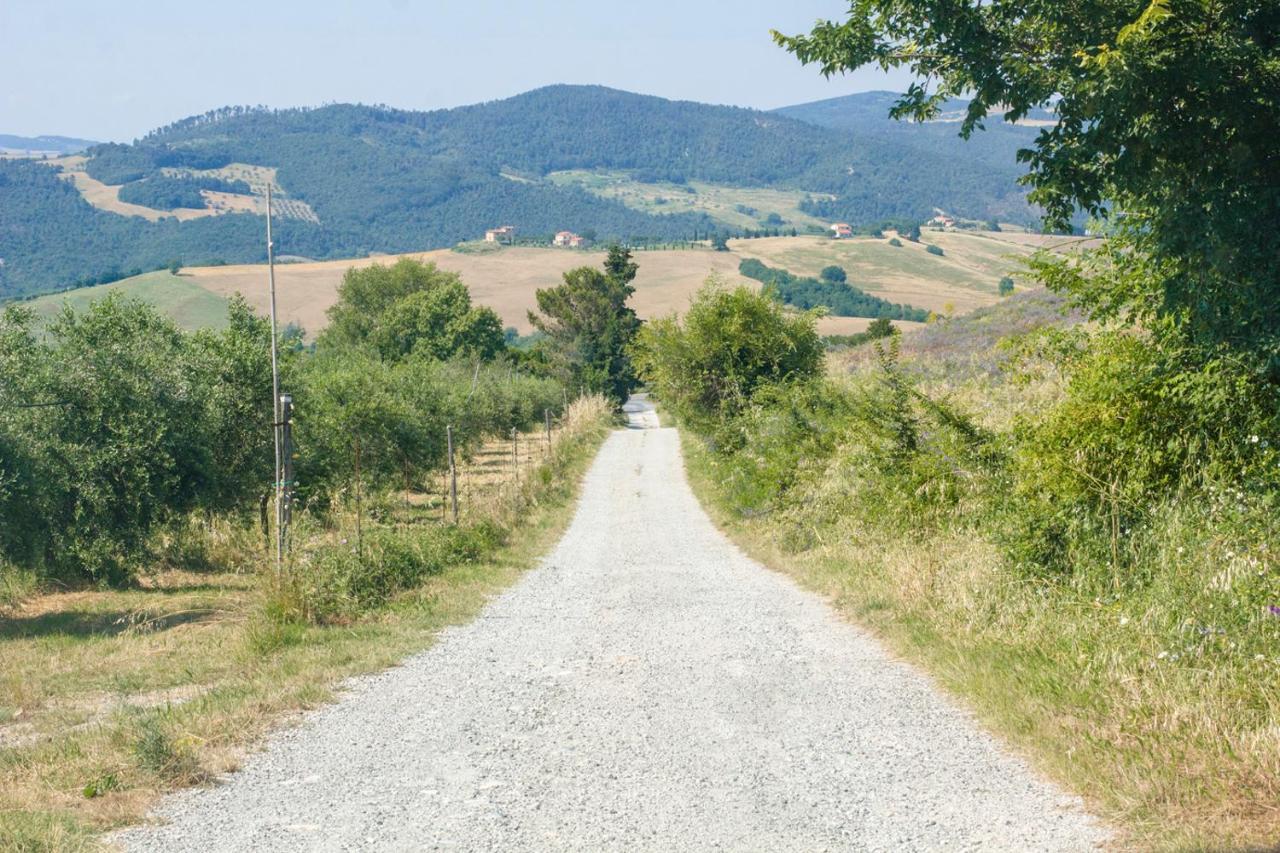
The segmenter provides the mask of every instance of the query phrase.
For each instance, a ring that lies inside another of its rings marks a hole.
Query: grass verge
[[[489,522],[503,531],[480,553],[417,578],[411,587],[390,590],[374,608],[326,621],[294,620],[268,612],[277,598],[275,583],[255,574],[166,571],[139,588],[121,591],[81,591],[29,596],[0,616],[0,849],[25,851],[97,849],[99,833],[140,820],[158,795],[235,769],[247,749],[296,714],[330,701],[343,678],[384,668],[429,646],[442,628],[469,621],[493,595],[507,587],[554,544],[570,520],[581,477],[607,433],[610,419],[603,402],[578,407],[546,455],[523,457],[518,489],[481,489],[486,480],[504,481],[489,460],[505,456],[507,441],[480,455],[465,474],[475,482],[471,506],[483,506],[482,496],[489,496]],[[399,517],[386,525],[391,529],[409,523]]]
[[[928,671],[943,688],[960,697],[981,721],[1049,777],[1084,796],[1092,808],[1119,828],[1117,847],[1145,850],[1272,850],[1280,833],[1280,803],[1275,796],[1280,770],[1280,694],[1275,690],[1278,659],[1247,643],[1222,608],[1231,602],[1204,603],[1200,596],[1220,567],[1201,559],[1231,546],[1189,511],[1183,539],[1173,536],[1178,521],[1170,520],[1165,580],[1141,589],[1116,589],[1109,593],[1018,577],[1007,570],[1000,550],[971,528],[922,525],[909,532],[862,512],[827,517],[806,510],[803,499],[778,512],[745,517],[733,507],[730,466],[693,436],[685,437],[685,459],[692,487],[711,516],[746,552],[826,598],[845,617],[872,631],[896,654]],[[834,493],[846,488],[833,468],[821,488]]]

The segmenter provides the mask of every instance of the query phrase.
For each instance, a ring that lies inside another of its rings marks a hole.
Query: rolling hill
[[[0,133],[0,153],[9,153],[21,155],[58,154],[73,154],[99,144],[95,141],[54,135],[45,135],[30,137]]]
[[[310,109],[223,108],[158,129],[132,145],[92,146],[86,156],[50,162],[0,160],[0,298],[106,281],[180,261],[185,265],[258,262],[265,253],[260,197],[269,182],[280,203],[276,239],[280,253],[318,259],[410,252],[453,245],[497,224],[515,224],[520,235],[538,241],[563,228],[632,242],[671,241],[733,227],[734,219],[718,213],[717,204],[666,207],[638,204],[556,176],[622,173],[638,185],[691,187],[727,200],[734,190],[771,190],[793,200],[792,228],[835,217],[868,226],[887,221],[926,218],[936,206],[963,216],[1027,223],[1033,216],[1015,182],[1018,167],[965,156],[955,140],[947,148],[909,130],[900,138],[875,130],[824,127],[776,113],[661,99],[592,86],[553,86],[495,102],[427,113],[342,104]],[[138,204],[162,198],[164,210]]]
[[[809,236],[730,240],[728,252],[714,252],[705,247],[635,252],[639,268],[632,304],[643,319],[686,310],[690,298],[711,273],[730,283],[758,287],[760,283],[739,274],[741,260],[751,258],[805,276],[815,275],[828,264],[844,266],[852,284],[868,293],[893,302],[908,303],[942,314],[963,313],[998,301],[997,284],[1001,275],[1019,276],[1020,263],[1041,241],[1033,235],[963,231],[927,231],[923,241],[945,248],[942,257],[927,253],[923,243],[895,246],[887,240],[868,237],[840,240]],[[33,298],[25,303],[43,318],[54,316],[65,303],[77,310],[113,292],[148,301],[187,329],[218,326],[225,322],[226,299],[240,292],[260,314],[268,311],[267,272],[264,264],[187,267],[177,277],[164,270],[101,285]],[[506,325],[528,333],[527,311],[536,308],[535,290],[556,284],[566,270],[582,265],[600,266],[604,252],[514,246],[479,253],[446,249],[403,255],[436,264],[461,276],[477,302],[495,309]],[[323,328],[345,271],[354,267],[393,263],[397,256],[281,264],[275,268],[280,322],[298,324],[312,337]],[[818,322],[823,334],[848,334],[866,329],[868,318],[826,316]]]

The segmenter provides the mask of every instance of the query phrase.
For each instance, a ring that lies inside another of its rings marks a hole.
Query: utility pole
[[[281,478],[279,532],[279,539],[282,551],[287,547],[289,532],[291,526],[292,516],[293,459],[291,426],[293,409],[291,395],[286,393],[279,396],[278,401],[281,418],[280,423],[281,451]]]
[[[446,429],[450,484],[450,496],[452,507],[452,517],[455,526],[458,522],[457,470],[456,472],[452,426],[448,425]]]
[[[277,315],[274,267],[274,249],[272,237],[272,219],[271,184],[269,179],[266,185],[266,210],[267,248],[269,272],[272,387],[273,412],[272,417],[275,460],[274,475],[276,522],[276,575],[282,572],[284,549],[284,479],[282,451],[283,422],[279,378],[277,342]]]

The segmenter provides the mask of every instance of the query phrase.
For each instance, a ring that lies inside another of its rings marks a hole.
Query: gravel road
[[[446,631],[435,646],[386,672],[352,681],[342,699],[278,734],[222,783],[166,797],[155,815],[159,824],[120,832],[111,840],[130,850],[893,850],[1090,850],[1106,840],[1107,832],[1075,799],[1039,779],[913,669],[894,660],[870,637],[840,620],[822,600],[744,556],[713,527],[690,492],[683,474],[678,436],[640,402],[630,404],[632,428],[613,433],[590,470],[573,524],[552,554],[468,625]]]

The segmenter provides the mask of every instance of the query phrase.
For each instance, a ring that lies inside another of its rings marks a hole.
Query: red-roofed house
[[[830,226],[834,239],[844,239],[853,237],[853,233],[850,225],[846,223],[835,223]]]

